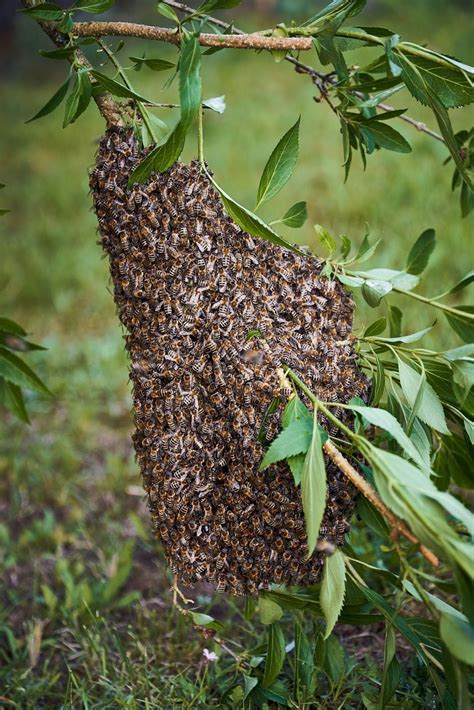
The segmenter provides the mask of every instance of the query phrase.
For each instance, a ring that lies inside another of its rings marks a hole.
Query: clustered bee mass
[[[153,174],[147,183],[126,188],[131,172],[145,155],[131,129],[110,129],[102,140],[90,179],[103,247],[108,255],[119,317],[127,332],[126,340],[134,398],[135,423],[134,444],[155,529],[161,539],[169,565],[181,583],[191,586],[202,580],[213,584],[218,591],[241,595],[255,594],[272,583],[307,585],[319,581],[326,548],[342,544],[353,511],[355,491],[335,466],[327,461],[328,493],[319,549],[308,561],[301,495],[285,462],[258,470],[266,445],[258,435],[264,422],[268,443],[277,435],[287,392],[281,392],[276,368],[286,362],[324,401],[343,402],[354,396],[367,397],[368,383],[358,366],[351,336],[354,303],[340,283],[321,276],[321,262],[248,235],[225,213],[218,194],[197,160],[188,165],[177,162],[163,174]],[[281,404],[269,415],[269,405],[278,394]]]

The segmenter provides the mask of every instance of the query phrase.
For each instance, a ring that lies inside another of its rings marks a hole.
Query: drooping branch
[[[125,22],[112,22],[98,21],[96,22],[82,22],[74,23],[72,33],[77,36],[90,37],[117,36],[126,36],[144,39],[161,41],[177,45],[181,44],[181,33],[176,30],[149,25]],[[263,36],[257,33],[232,35],[210,34],[203,33],[198,36],[199,43],[203,46],[210,47],[223,47],[239,49],[261,49],[285,51],[296,50],[310,50],[312,46],[312,37],[271,37]]]
[[[113,126],[119,126],[123,125],[123,115],[119,105],[109,93],[101,93],[94,96],[96,104],[108,127]],[[58,31],[55,27],[53,23],[40,21],[37,23],[45,33],[51,40],[56,47],[60,48],[65,46],[68,41],[68,36]],[[75,57],[70,59],[71,64],[74,60],[75,66],[84,68],[88,70],[93,68],[89,61],[79,49],[76,49],[74,53]],[[22,4],[27,8],[33,7],[34,3],[29,0],[22,0]]]

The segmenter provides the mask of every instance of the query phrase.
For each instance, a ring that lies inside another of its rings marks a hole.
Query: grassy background
[[[35,59],[35,49],[49,44],[26,18],[19,18],[11,72],[1,82],[0,136],[2,204],[12,210],[1,222],[0,293],[2,312],[20,322],[50,350],[30,357],[55,395],[54,399],[28,397],[34,424],[26,429],[2,414],[0,559],[2,566],[0,633],[0,687],[7,707],[210,707],[219,683],[219,662],[213,670],[201,662],[204,642],[170,610],[169,581],[158,547],[149,537],[147,513],[130,444],[131,404],[122,339],[109,290],[107,267],[97,243],[95,218],[91,211],[87,175],[103,125],[93,107],[72,126],[63,132],[61,111],[30,125],[24,123],[52,94],[66,71],[62,64]],[[401,123],[398,127],[414,146],[411,156],[382,153],[371,157],[365,174],[357,161],[347,185],[342,183],[340,132],[327,106],[313,103],[313,86],[285,63],[276,66],[270,56],[225,52],[204,59],[204,96],[226,94],[227,112],[205,117],[206,156],[221,185],[242,202],[252,207],[261,170],[278,137],[302,114],[301,155],[295,177],[263,214],[269,219],[277,218],[296,200],[307,199],[311,216],[299,239],[308,243],[314,221],[360,242],[368,222],[374,238],[384,237],[373,266],[402,266],[409,247],[421,231],[430,226],[437,230],[439,244],[423,289],[428,293],[442,289],[468,270],[471,251],[472,218],[461,222],[457,199],[450,196],[451,169],[440,168],[446,153],[442,146]],[[412,39],[458,55],[469,62],[468,26],[461,8],[416,0],[401,14],[397,3],[375,4],[366,21],[386,23]],[[132,74],[138,90],[164,102],[174,97],[174,89],[162,91],[163,75]],[[230,603],[234,637],[256,637],[257,631],[242,620],[238,605]],[[427,326],[430,317],[403,301],[407,328]],[[348,680],[337,691],[348,707],[360,691],[347,665]],[[396,103],[434,125],[428,114],[404,95]],[[149,54],[173,58],[174,49],[153,46]],[[203,588],[200,599],[204,611],[217,604]],[[243,26],[271,24],[269,19],[243,18]],[[452,113],[456,124],[469,123],[468,111]],[[439,327],[434,342],[448,347],[453,341],[445,342]],[[189,138],[185,158],[193,157],[195,146]],[[375,316],[362,309],[358,325]],[[324,687],[337,707],[335,688]],[[122,62],[135,51],[122,51]]]

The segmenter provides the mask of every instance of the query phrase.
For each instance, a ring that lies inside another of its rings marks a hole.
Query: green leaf
[[[383,429],[388,432],[408,456],[423,469],[425,469],[425,463],[422,457],[397,420],[391,413],[385,410],[372,407],[354,405],[349,402],[347,406],[353,411],[357,412],[369,422],[373,425]]]
[[[402,336],[392,337],[383,337],[385,338],[376,337],[377,343],[394,343],[392,344],[410,343],[415,342],[419,340],[432,330],[433,326],[430,326],[420,331]]]
[[[385,329],[387,324],[387,320],[384,316],[375,321],[370,325],[366,328],[363,334],[363,337],[373,337],[381,334]]]
[[[365,281],[362,287],[362,295],[370,307],[377,307],[385,296],[393,289],[392,284],[386,281],[382,281],[370,279]]]
[[[74,122],[85,110],[88,106],[92,95],[92,85],[87,71],[83,70],[79,70],[76,75],[76,80],[72,90],[66,102],[65,113],[63,124],[63,128]]]
[[[290,178],[295,168],[298,156],[300,117],[281,139],[273,151],[263,171],[260,181],[257,194],[257,203],[256,208],[276,195],[280,191]]]
[[[184,148],[185,135],[179,122],[171,133],[167,140],[164,144],[157,146],[146,156],[132,172],[129,177],[128,184],[129,189],[134,183],[144,183],[153,172],[162,172],[168,169],[178,158]]]
[[[436,393],[429,383],[426,381],[417,413],[417,415],[420,419],[437,431],[443,434],[449,434],[446,422],[444,411],[440,400]],[[422,376],[415,370],[404,362],[399,358],[397,358],[401,387],[407,401],[412,408],[414,406],[420,387]]]
[[[92,14],[99,14],[104,12],[111,8],[114,4],[115,0],[77,0],[72,8],[75,10],[80,10]]]
[[[474,190],[474,183],[472,177],[472,173],[468,170],[464,161],[460,153],[458,145],[455,138],[452,126],[448,113],[446,109],[439,100],[437,96],[429,91],[429,102],[437,120],[440,131],[449,150],[456,166],[464,180],[471,190]]]
[[[71,33],[73,29],[74,24],[73,20],[72,13],[68,12],[65,12],[61,20],[57,26],[58,31],[67,34]],[[85,40],[82,40],[83,45],[85,42]]]
[[[19,386],[0,377],[0,401],[18,418],[22,421],[29,424],[30,422],[26,409],[22,392]]]
[[[18,324],[12,320],[4,317],[0,317],[0,331],[14,335],[19,337],[23,337],[27,335],[26,331]]]
[[[247,699],[251,692],[258,684],[259,680],[255,677],[244,675],[244,689],[243,700]]]
[[[369,234],[365,234],[363,240],[355,258],[355,263],[362,263],[368,260],[372,257],[381,241],[381,239],[376,240],[373,244],[370,244],[369,238]]]
[[[313,418],[306,406],[301,400],[298,395],[294,395],[287,404],[282,415],[282,427],[285,428],[291,424],[299,420],[309,421],[312,432],[312,426]]]
[[[10,382],[24,388],[36,390],[50,395],[51,394],[44,384],[28,365],[22,361],[19,357],[2,347],[0,347],[0,375]]]
[[[266,689],[273,683],[282,669],[285,658],[285,643],[281,627],[277,622],[268,627],[268,636],[267,651],[263,681],[263,685]]]
[[[344,553],[340,550],[336,550],[333,554],[327,557],[324,562],[323,578],[321,587],[320,598],[320,603],[326,622],[326,628],[324,638],[325,640],[330,636],[340,614],[344,602],[345,592],[346,569],[344,559]]]
[[[384,649],[384,661],[380,707],[385,709],[392,698],[400,679],[401,673],[401,669],[396,657],[396,637],[394,627],[390,624],[386,624],[386,635]]]
[[[304,630],[303,623],[295,616],[295,638],[294,661],[294,676],[295,698],[296,701],[304,704],[314,691],[315,669],[313,649],[313,645]]]
[[[317,237],[321,244],[327,249],[329,253],[329,258],[333,255],[337,248],[337,244],[334,238],[322,225],[316,224],[314,228]]]
[[[157,6],[157,10],[159,14],[160,14],[168,19],[170,19],[178,24],[179,24],[179,20],[178,16],[176,12],[173,8],[169,6],[164,3],[160,2]]]
[[[295,455],[307,452],[311,443],[313,426],[311,420],[303,419],[299,419],[292,422],[282,430],[269,447],[260,465],[260,470],[264,470],[270,465]]]
[[[471,270],[459,281],[449,290],[448,294],[456,293],[464,289],[474,281],[474,270]]]
[[[198,40],[195,36],[189,35],[182,38],[179,68],[179,72],[180,84],[179,88],[181,109],[181,120],[182,130],[186,133],[196,118],[201,108],[201,48]]]
[[[474,666],[474,627],[468,621],[450,614],[442,613],[440,621],[440,634],[442,639],[452,654],[459,660]]]
[[[360,131],[364,137],[368,134],[373,138],[377,146],[389,150],[402,153],[410,153],[412,149],[410,145],[404,137],[396,130],[392,127],[376,120],[370,120],[360,125]]]
[[[45,2],[32,7],[19,10],[33,19],[41,21],[55,21],[59,20],[63,17],[64,11],[56,5],[50,2]]]
[[[176,65],[174,63],[167,60],[162,59],[158,58],[151,58],[130,56],[130,60],[135,64],[134,68],[137,72],[144,66],[154,71],[166,71],[174,67]]]
[[[56,92],[49,100],[33,117],[26,121],[27,124],[50,113],[56,108],[60,105],[67,93],[69,85],[71,78],[71,71],[68,76],[64,82],[59,88]]]
[[[419,274],[423,272],[427,265],[431,254],[435,247],[436,241],[434,229],[427,229],[419,236],[409,253],[406,264],[406,271],[410,274]]]
[[[91,70],[90,73],[97,81],[101,88],[115,96],[133,99],[139,102],[148,102],[148,100],[139,94],[131,90],[127,87],[104,74],[95,70]]]
[[[211,178],[210,179],[214,186],[220,194],[225,208],[230,217],[245,231],[254,236],[265,239],[284,248],[300,253],[299,249],[283,239],[267,224],[252,212],[235,201]]]
[[[223,629],[223,624],[211,616],[203,613],[190,611],[190,613],[194,624],[197,626],[201,626],[218,631]]]
[[[270,625],[280,620],[283,614],[283,610],[279,604],[272,600],[261,595],[258,602],[258,609],[261,623],[265,625]]]
[[[302,226],[306,220],[308,216],[307,211],[307,204],[304,200],[291,206],[284,215],[279,222],[283,223],[285,226],[293,228],[298,228]]]
[[[471,314],[474,314],[474,306],[457,306],[456,308],[457,314],[449,313],[445,313],[447,319],[450,325],[457,334],[467,343],[474,341],[474,320]]]
[[[47,58],[62,60],[63,59],[72,57],[72,56],[77,48],[74,44],[71,46],[62,47],[52,50],[39,50],[39,54],[44,57]]]
[[[390,533],[390,529],[382,515],[378,511],[364,496],[359,496],[357,500],[357,512],[364,522],[382,538],[388,537]]]
[[[238,6],[242,0],[205,0],[199,7],[197,11],[200,14],[205,14],[221,9],[229,9]]]
[[[219,114],[223,114],[226,108],[225,95],[221,95],[219,96],[213,97],[202,101],[202,106],[211,110]]]
[[[308,558],[312,555],[315,549],[326,504],[327,489],[326,484],[326,470],[322,450],[322,441],[319,426],[317,420],[317,409],[315,408],[313,418],[312,440],[305,459],[302,475],[301,486],[302,503],[305,519],[308,549]]]
[[[401,335],[402,312],[397,306],[389,305],[388,308],[388,314],[390,330],[390,337],[400,337]]]

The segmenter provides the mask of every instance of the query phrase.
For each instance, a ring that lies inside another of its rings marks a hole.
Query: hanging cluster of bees
[[[323,552],[308,559],[300,493],[285,462],[261,472],[258,467],[265,450],[257,435],[270,403],[280,389],[276,369],[281,362],[289,364],[322,400],[343,402],[356,395],[365,396],[368,383],[357,366],[351,338],[353,302],[338,282],[320,277],[320,263],[245,234],[225,213],[218,195],[197,162],[173,165],[165,174],[154,174],[146,184],[126,189],[129,176],[143,156],[131,129],[112,129],[102,140],[90,179],[103,247],[108,254],[119,318],[127,330],[126,345],[131,363],[136,428],[134,443],[155,528],[161,539],[171,568],[181,582],[191,586],[201,580],[212,583],[219,591],[240,595],[255,594],[273,582],[304,586],[318,581],[323,563]],[[335,466],[327,462],[328,484],[327,506],[321,529],[321,540],[341,545],[353,511],[354,491]],[[281,405],[266,421],[268,441],[278,433],[284,397]],[[245,338],[253,329],[259,331],[264,338]]]

